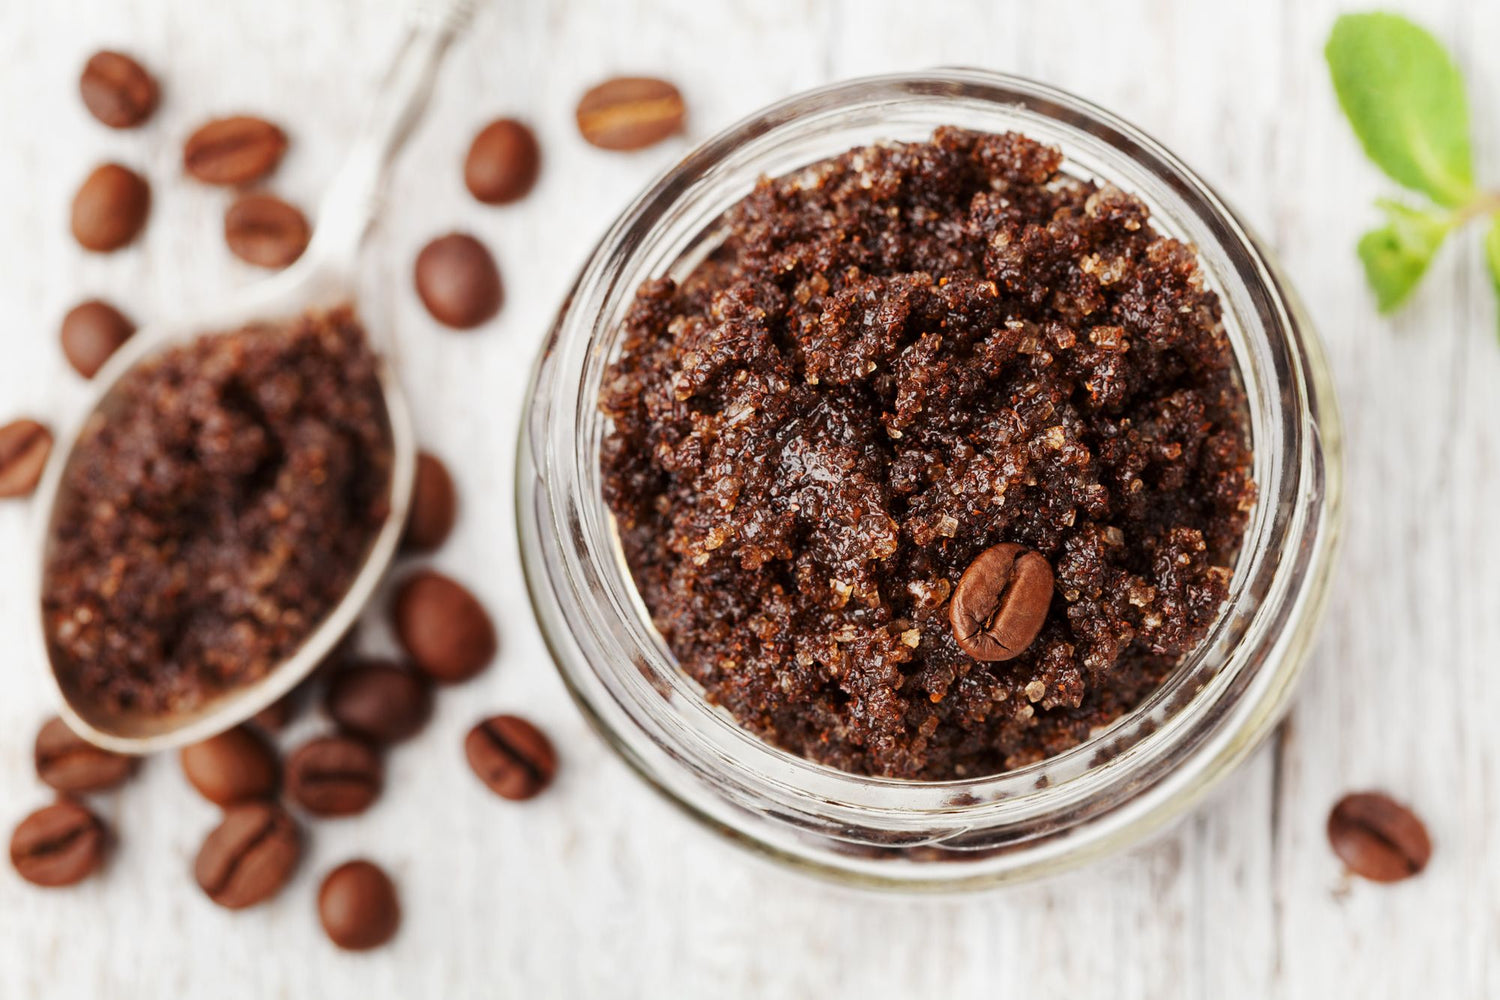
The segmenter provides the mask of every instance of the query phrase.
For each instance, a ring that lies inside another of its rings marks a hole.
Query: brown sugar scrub
[[[723,219],[723,246],[682,280],[654,279],[638,291],[599,402],[611,425],[602,448],[603,490],[639,593],[682,668],[746,727],[781,747],[850,772],[932,780],[977,776],[1025,765],[1072,746],[1141,702],[1204,635],[1222,605],[1254,497],[1244,401],[1216,294],[1204,284],[1194,249],[1153,230],[1144,204],[1124,191],[1064,175],[1060,151],[1023,137],[938,128],[930,141],[859,148],[784,178],[765,179]],[[1000,545],[971,577],[964,609],[949,607],[967,569]],[[981,650],[981,629],[1023,648]],[[965,652],[953,628],[971,622],[965,643],[985,658]]]
[[[89,703],[114,712],[155,714],[196,708],[223,691],[254,681],[297,649],[349,588],[388,511],[393,448],[374,355],[353,312],[343,309],[203,337],[165,351],[128,373],[79,439],[62,487],[43,583],[45,630],[63,684]]]

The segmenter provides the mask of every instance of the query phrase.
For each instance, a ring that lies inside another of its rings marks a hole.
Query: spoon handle
[[[358,249],[380,206],[382,189],[391,163],[425,110],[441,64],[452,42],[464,31],[483,0],[427,0],[411,4],[408,15],[409,26],[385,76],[357,138],[319,206],[316,231],[307,256],[322,265],[343,269],[352,267]]]

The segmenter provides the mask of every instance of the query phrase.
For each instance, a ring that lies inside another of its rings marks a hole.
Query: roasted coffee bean
[[[357,736],[378,743],[395,743],[415,735],[427,722],[432,710],[432,696],[427,681],[410,670],[391,662],[371,661],[353,665],[335,673],[330,679],[325,699],[325,708],[332,719],[343,729]]]
[[[395,887],[384,871],[369,861],[355,860],[338,866],[325,877],[318,893],[318,907],[321,923],[329,937],[338,947],[349,950],[364,950],[380,946],[394,937],[400,923],[401,911]]]
[[[383,766],[377,752],[359,740],[334,736],[316,738],[304,744],[290,755],[286,764],[287,791],[294,801],[315,815],[330,817],[354,815],[367,809],[380,794],[383,783]]]
[[[460,233],[452,233],[433,240],[418,254],[414,271],[415,288],[424,305],[437,322],[456,329],[471,329],[494,317],[502,304],[503,292],[498,268],[488,249],[474,237]]]
[[[135,127],[148,119],[157,105],[159,94],[157,82],[136,60],[122,53],[111,51],[100,51],[91,56],[85,66],[80,79],[80,92],[84,105],[95,118],[111,128],[122,129]]]
[[[240,726],[183,749],[180,753],[180,762],[184,775],[197,791],[213,803],[223,806],[253,799],[265,798],[274,792],[278,779],[278,765],[275,751],[261,735],[246,727]]]
[[[524,800],[534,797],[549,785],[557,771],[557,756],[548,738],[530,722],[512,715],[497,715],[481,722],[471,729],[465,740],[465,750],[468,761],[475,774],[496,794],[509,800]]]
[[[194,873],[199,886],[215,903],[230,909],[241,909],[264,901],[275,895],[289,880],[301,855],[301,835],[293,818],[280,806],[270,802],[254,801],[235,805],[226,810],[222,822],[206,838],[196,858]]]
[[[1377,882],[1394,882],[1416,875],[1424,869],[1431,857],[1432,846],[1424,824],[1409,808],[1378,792],[1348,794],[1335,805],[1327,820],[1327,835],[1334,851],[1352,873]]]
[[[345,636],[319,663],[310,673],[289,692],[252,716],[250,721],[265,734],[272,735],[280,732],[294,719],[299,716],[309,701],[311,693],[331,671],[339,668],[349,659],[352,636]]]
[[[40,729],[34,742],[34,759],[37,775],[44,783],[61,792],[80,793],[103,791],[121,784],[134,772],[137,758],[114,753],[96,746],[79,736],[59,717],[51,717]]]
[[[102,821],[85,807],[69,799],[60,799],[53,804],[31,813],[15,828],[10,845],[11,862],[21,877],[38,886],[57,887],[75,884],[98,869],[102,863],[108,842],[107,830]]]
[[[647,147],[680,131],[684,123],[685,107],[681,94],[673,84],[658,79],[623,77],[606,81],[588,91],[581,99],[576,110],[577,126],[584,139],[594,146],[610,150],[629,151]]]
[[[1013,543],[1002,543],[986,550],[967,568],[953,592],[950,607],[950,623],[955,640],[966,654],[979,661],[1004,661],[1020,655],[1036,637],[1044,623],[1053,594],[1053,573],[1050,565],[1040,554]]]
[[[188,139],[184,148],[184,166],[188,174],[205,183],[221,185],[245,185],[261,179],[273,171],[280,161],[288,146],[287,137],[281,129],[270,122],[252,116],[235,116],[208,122],[196,130]]]
[[[400,641],[418,668],[438,683],[456,683],[468,680],[489,664],[497,651],[498,641],[491,618],[469,591],[451,579],[432,571],[419,571],[404,582],[398,590],[394,606],[395,630]]]
[[[418,456],[410,510],[408,514],[404,542],[407,548],[418,551],[430,551],[440,546],[450,533],[456,518],[456,491],[451,477],[445,465],[436,457],[424,452]]]
[[[108,163],[98,167],[84,180],[73,200],[71,216],[71,230],[78,243],[86,249],[99,252],[113,251],[131,243],[144,227],[150,208],[150,188],[144,177],[119,164]]]
[[[464,177],[466,186],[476,199],[487,204],[503,204],[519,200],[531,190],[538,176],[540,164],[540,149],[534,133],[524,124],[513,119],[501,119],[490,123],[475,136],[465,161]]]
[[[235,255],[249,263],[266,268],[280,268],[288,266],[300,257],[310,241],[311,230],[303,213],[293,205],[268,194],[254,193],[240,196],[226,211],[224,229],[226,243]]]
[[[60,328],[61,345],[66,358],[79,374],[86,378],[92,378],[108,359],[135,331],[135,325],[114,306],[94,298],[81,303],[66,313]]]
[[[276,734],[286,727],[294,716],[298,707],[296,693],[292,692],[284,696],[258,712],[249,720],[265,734]]]
[[[42,475],[53,441],[51,433],[44,425],[29,419],[18,419],[0,427],[0,498],[27,496],[34,490]]]

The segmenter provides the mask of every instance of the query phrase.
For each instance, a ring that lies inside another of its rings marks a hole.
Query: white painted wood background
[[[371,308],[388,311],[398,332],[421,439],[450,460],[462,492],[462,524],[434,563],[470,582],[493,609],[504,634],[501,661],[477,682],[442,694],[429,732],[391,755],[388,794],[366,817],[317,824],[298,878],[273,904],[235,915],[212,906],[190,880],[191,858],[216,813],[187,788],[173,759],[152,760],[131,787],[96,800],[121,842],[104,875],[68,892],[36,891],[0,865],[0,998],[742,997],[1479,998],[1500,996],[1500,526],[1500,341],[1474,233],[1445,250],[1413,305],[1395,321],[1377,319],[1351,253],[1375,195],[1394,191],[1361,156],[1331,96],[1320,50],[1339,3],[1325,1],[1079,0],[1046,4],[1004,0],[496,0],[453,54],[432,108],[395,174],[388,212],[367,253]],[[650,794],[586,729],[549,665],[525,601],[512,526],[513,443],[526,369],[565,287],[606,222],[647,179],[698,140],[768,101],[838,77],[943,64],[991,67],[1036,76],[1101,102],[1156,134],[1238,204],[1281,252],[1328,344],[1348,428],[1347,544],[1329,620],[1287,727],[1185,823],[1137,852],[1044,885],[944,901],[867,897],[786,874],[716,841]],[[85,294],[105,294],[142,321],[255,279],[221,245],[223,194],[179,179],[179,142],[196,122],[243,109],[283,121],[294,144],[271,188],[311,208],[399,31],[396,3],[346,0],[0,0],[0,421],[20,412],[60,420],[84,392],[55,345],[59,316]],[[49,799],[31,772],[31,737],[48,707],[40,665],[16,653],[31,509],[0,503],[0,826]],[[1383,786],[1421,810],[1437,845],[1428,873],[1395,888],[1346,882],[1323,839],[1325,812],[1344,789]],[[571,108],[584,87],[617,72],[664,74],[679,82],[691,107],[690,137],[634,156],[597,152],[575,136]],[[409,288],[410,261],[426,238],[461,226],[494,247],[508,284],[503,315],[473,335],[442,332],[424,315]],[[564,763],[556,788],[524,808],[485,795],[462,762],[461,735],[478,716],[504,708],[533,716],[557,737]],[[376,858],[398,878],[407,919],[393,947],[364,957],[337,953],[318,932],[313,898],[321,872],[355,854]],[[1406,5],[1452,46],[1470,81],[1480,174],[1500,184],[1500,5],[1490,0],[1410,0]],[[88,257],[67,236],[67,208],[77,180],[106,156],[145,169],[156,193],[143,243],[112,257]],[[478,206],[461,187],[460,158],[476,126],[500,113],[530,119],[545,146],[544,178],[522,205]],[[164,79],[164,105],[144,130],[114,133],[88,119],[75,95],[78,68],[101,45],[134,51]],[[373,650],[390,642],[379,624],[364,636]]]

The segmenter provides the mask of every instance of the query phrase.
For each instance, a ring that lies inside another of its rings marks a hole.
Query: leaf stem
[[[1450,228],[1458,228],[1477,218],[1500,212],[1500,189],[1478,192],[1471,200],[1455,209],[1449,215],[1447,221]]]

